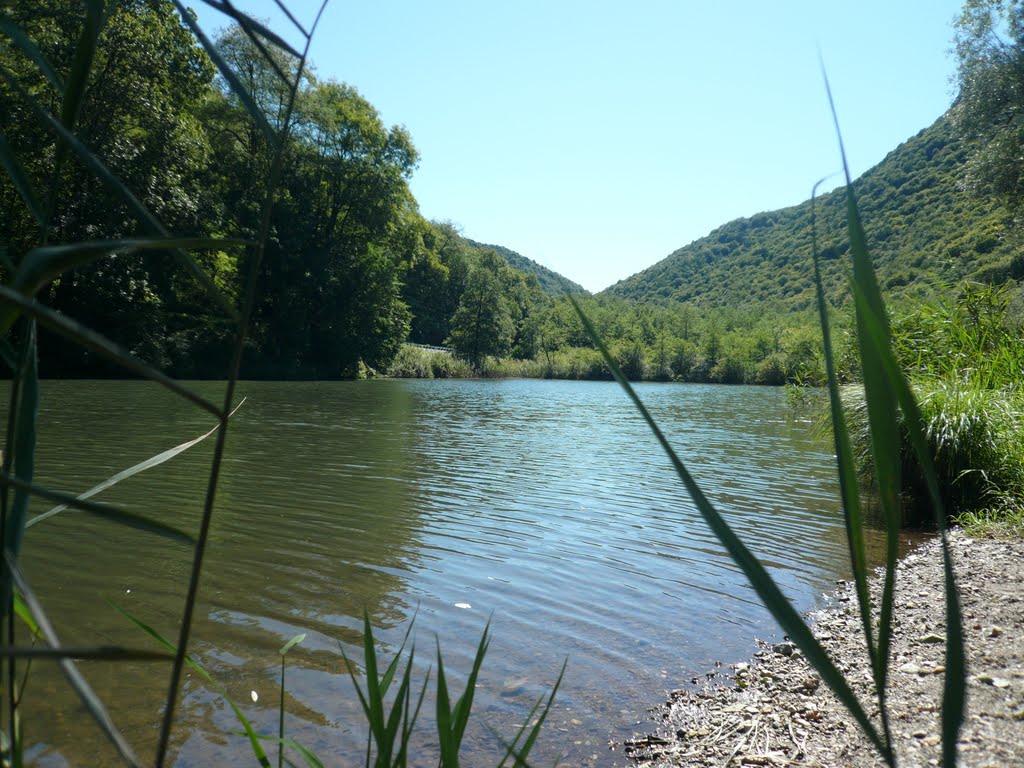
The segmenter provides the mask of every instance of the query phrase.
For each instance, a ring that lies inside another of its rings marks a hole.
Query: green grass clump
[[[404,344],[394,360],[385,372],[386,376],[396,378],[424,378],[428,379],[463,378],[474,378],[478,376],[469,363],[448,351],[422,348],[411,344]]]
[[[1024,498],[1024,432],[1021,421],[1022,399],[1020,394],[1009,390],[980,388],[964,381],[948,380],[914,382],[914,390],[926,428],[926,438],[938,476],[942,498],[952,516],[985,511],[995,514],[1011,500]],[[899,420],[901,489],[906,525],[922,525],[931,521],[926,485],[921,466],[914,453],[902,419]],[[863,393],[856,385],[845,387],[843,397],[861,478],[869,478],[872,469],[869,448],[870,441]]]
[[[976,538],[999,539],[1015,539],[1024,538],[1024,506],[1019,499],[1002,499],[997,507],[965,512],[954,518],[954,523],[961,526],[966,535]]]
[[[938,476],[942,498],[950,515],[998,518],[1004,508],[1009,515],[1024,497],[1024,395],[1019,388],[1024,367],[1024,347],[1018,319],[1011,312],[1012,286],[997,287],[965,283],[955,300],[924,305],[893,320],[893,354],[900,367],[907,372],[925,423],[927,445]],[[929,521],[928,494],[922,467],[910,443],[902,416],[899,422],[900,490],[907,524],[918,525]],[[849,421],[858,471],[863,479],[872,473],[870,437],[862,389],[852,385],[844,389],[843,400]]]

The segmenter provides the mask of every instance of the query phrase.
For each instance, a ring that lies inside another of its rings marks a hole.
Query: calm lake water
[[[359,659],[363,610],[369,612],[385,654],[397,649],[414,615],[418,674],[426,675],[440,638],[447,671],[460,691],[481,633],[490,618],[494,637],[479,681],[465,764],[493,766],[497,747],[485,724],[507,736],[552,684],[567,658],[567,672],[535,760],[537,765],[624,765],[626,760],[606,744],[630,736],[649,707],[715,666],[749,657],[755,637],[776,637],[775,626],[699,517],[656,443],[618,386],[607,382],[515,381],[380,381],[329,383],[242,383],[239,394],[248,398],[232,422],[195,630],[194,652],[265,733],[276,730],[280,646],[298,632],[308,636],[289,656],[287,731],[318,753],[327,765],[361,765],[366,734],[339,650]],[[638,389],[703,487],[802,610],[810,610],[848,569],[832,458],[788,407],[780,388],[648,384]],[[173,638],[185,590],[190,551],[185,547],[67,511],[29,530],[25,566],[65,643],[154,644],[105,603],[114,601]],[[41,481],[74,493],[211,428],[212,418],[150,384],[134,382],[44,382],[37,473]],[[36,663],[28,689],[30,758],[44,766],[113,764],[114,758],[50,665]],[[212,438],[154,469],[133,477],[96,497],[195,530],[213,447]],[[223,699],[192,676],[187,681],[174,743],[177,766],[248,764],[248,747]],[[169,669],[164,665],[88,665],[84,668],[118,723],[145,756],[153,749]],[[204,383],[195,386],[217,401],[224,384]],[[426,751],[417,764],[437,763]]]

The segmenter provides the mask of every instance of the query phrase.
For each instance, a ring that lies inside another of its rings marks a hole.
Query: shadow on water
[[[500,381],[377,381],[336,383],[243,383],[248,401],[235,417],[229,439],[196,631],[198,655],[262,729],[276,727],[277,649],[292,635],[306,631],[308,639],[289,656],[289,731],[333,764],[360,764],[365,735],[338,648],[358,657],[363,609],[368,610],[386,654],[397,647],[414,612],[421,680],[432,660],[435,635],[441,639],[446,665],[461,686],[483,626],[493,616],[494,639],[480,681],[466,757],[468,765],[492,762],[494,742],[483,721],[507,735],[550,685],[566,656],[570,664],[537,759],[543,765],[563,756],[572,765],[615,765],[606,741],[627,736],[646,708],[720,661],[749,657],[754,636],[772,637],[776,627],[693,508],[659,448],[615,384],[594,382]],[[790,418],[783,393],[775,388],[643,385],[639,391],[707,492],[802,610],[811,610],[848,568],[832,458],[804,424]],[[30,531],[26,566],[66,640],[147,644],[102,599],[113,599],[170,635],[176,626],[190,557],[185,548],[66,513]],[[146,384],[130,382],[45,382],[39,453],[40,479],[77,492],[136,462],[209,429],[208,418]],[[40,765],[95,764],[107,751],[50,670],[34,670],[27,727]],[[103,499],[189,527],[197,523],[213,441],[103,493]],[[236,763],[247,759],[245,741],[229,734],[238,727],[218,696],[187,680],[176,752],[178,766]],[[140,665],[91,666],[87,671],[130,737],[146,747],[154,741],[166,676],[162,669]]]

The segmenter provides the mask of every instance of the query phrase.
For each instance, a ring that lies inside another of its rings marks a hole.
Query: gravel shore
[[[653,711],[652,730],[614,747],[643,768],[785,766],[856,768],[883,765],[860,730],[801,655],[788,644],[762,645],[751,662],[734,665],[726,683],[672,692],[666,703]],[[973,768],[1024,766],[1024,540],[975,540],[954,533],[951,543],[961,593],[969,667],[967,713],[959,741],[960,765]],[[940,548],[935,540],[907,555],[898,566],[894,636],[888,704],[900,766],[931,766],[941,762],[940,714],[944,650],[944,604]],[[850,585],[842,584],[833,599],[835,606],[813,615],[815,633],[846,675],[877,724],[878,720],[857,604]]]

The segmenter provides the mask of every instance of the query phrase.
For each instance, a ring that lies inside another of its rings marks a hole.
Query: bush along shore
[[[536,358],[522,359],[511,357],[483,357],[474,364],[452,349],[405,344],[382,374],[394,378],[523,378],[611,381],[613,376],[599,350],[591,347],[566,347]],[[777,385],[793,384],[818,385],[822,384],[820,361],[805,365],[791,364],[781,355],[757,362],[728,359],[710,366],[706,360],[687,365],[685,360],[668,361],[661,365],[640,346],[628,345],[619,348],[615,355],[616,361],[631,381]]]
[[[710,672],[704,686],[670,692],[664,704],[652,710],[651,729],[613,747],[646,768],[681,768],[685,766],[790,766],[852,768],[885,765],[854,721],[793,644],[758,642],[759,649],[752,660],[731,665],[729,673]],[[968,667],[967,714],[958,739],[959,764],[967,768],[1024,765],[1024,594],[1024,539],[974,539],[959,531],[950,540],[962,601]],[[904,766],[938,765],[941,761],[940,711],[942,701],[944,620],[939,610],[944,591],[940,545],[933,540],[907,555],[898,566],[892,676],[888,699],[898,764]],[[875,696],[852,584],[841,581],[829,607],[812,616],[815,635],[847,674],[856,693],[865,702]],[[881,573],[871,583],[876,595],[882,588]]]

